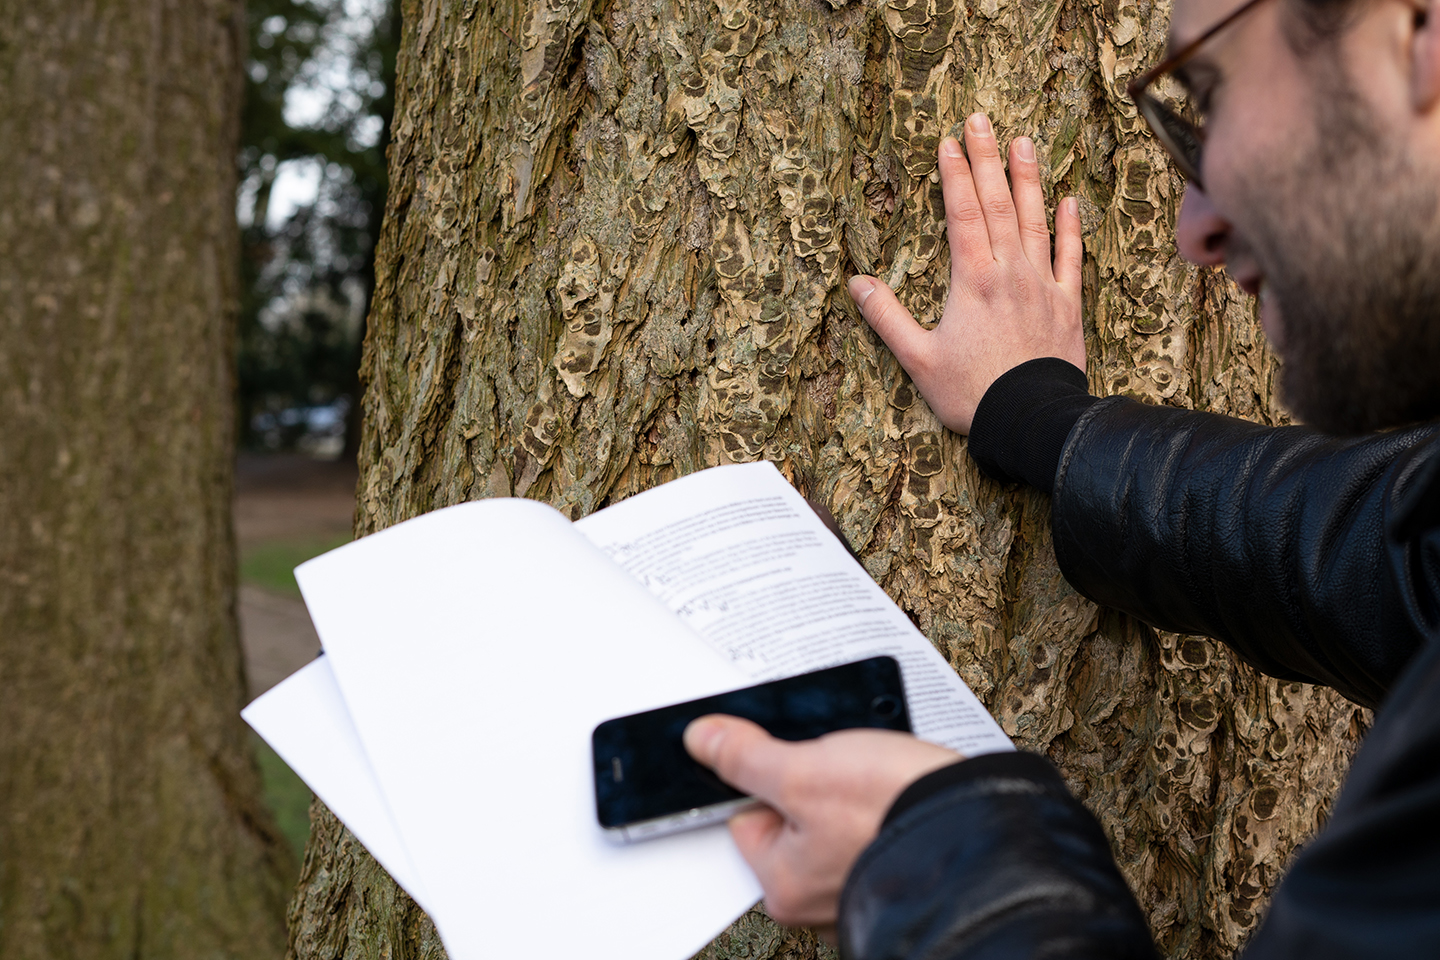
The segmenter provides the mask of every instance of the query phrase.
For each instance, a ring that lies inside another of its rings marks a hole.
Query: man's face
[[[1261,298],[1261,323],[1283,359],[1282,397],[1298,416],[1322,429],[1346,433],[1426,419],[1440,413],[1440,172],[1430,149],[1417,152],[1409,86],[1399,67],[1388,69],[1396,20],[1374,15],[1399,3],[1359,0],[1354,23],[1336,40],[1320,40],[1305,32],[1292,0],[1270,0],[1213,38],[1184,72],[1194,101],[1207,112],[1203,172],[1208,193],[1189,192],[1180,227],[1182,252],[1201,263],[1222,262],[1241,287]],[[1196,35],[1237,6],[1236,0],[1176,0],[1171,33],[1177,44]]]

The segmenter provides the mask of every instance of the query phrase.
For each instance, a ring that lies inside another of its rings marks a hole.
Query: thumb
[[[848,289],[866,321],[884,341],[904,367],[909,370],[911,364],[922,352],[927,331],[918,324],[885,283],[873,277],[858,275],[849,280]]]
[[[788,744],[771,736],[756,723],[736,717],[721,715],[709,715],[691,722],[684,731],[683,740],[687,751],[699,762],[713,769],[720,778],[739,790],[773,804],[786,766],[785,757]]]

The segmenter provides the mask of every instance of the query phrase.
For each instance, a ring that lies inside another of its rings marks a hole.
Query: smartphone
[[[731,787],[689,756],[682,743],[683,730],[693,719],[716,712],[753,720],[777,738],[795,741],[814,738],[833,731],[854,728],[877,728],[909,732],[911,728],[900,668],[894,657],[879,656],[607,721],[596,727],[592,735],[596,804],[599,823],[615,838],[630,841],[652,838],[721,821],[756,801]]]

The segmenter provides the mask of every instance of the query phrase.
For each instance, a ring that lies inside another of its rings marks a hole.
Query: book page
[[[595,811],[590,732],[605,719],[743,686],[747,677],[719,657],[649,593],[605,558],[556,510],[528,500],[486,500],[443,509],[380,531],[301,565],[295,573],[353,725],[451,960],[532,955],[539,929],[549,953],[605,960],[675,960],[693,955],[759,898],[760,888],[722,825],[633,845],[616,843],[599,827]]]
[[[953,669],[844,547],[772,464],[764,462],[707,469],[635,496],[579,521],[574,525],[617,564],[648,589],[717,652],[756,683],[881,654],[893,655],[901,664],[915,734],[970,756],[1013,749],[1008,738]]]

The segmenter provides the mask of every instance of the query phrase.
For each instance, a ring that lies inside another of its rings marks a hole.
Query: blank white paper
[[[319,657],[255,700],[241,712],[244,719],[302,779],[409,895],[428,910],[420,881],[385,801],[325,657]]]
[[[415,870],[426,906],[454,960],[533,955],[539,942],[556,956],[583,955],[601,960],[682,960],[702,947],[759,898],[760,888],[722,826],[632,845],[611,842],[595,820],[589,735],[605,719],[743,686],[747,678],[699,640],[637,582],[612,565],[554,509],[529,501],[495,500],[450,507],[379,532],[300,566],[295,572],[350,716]]]

